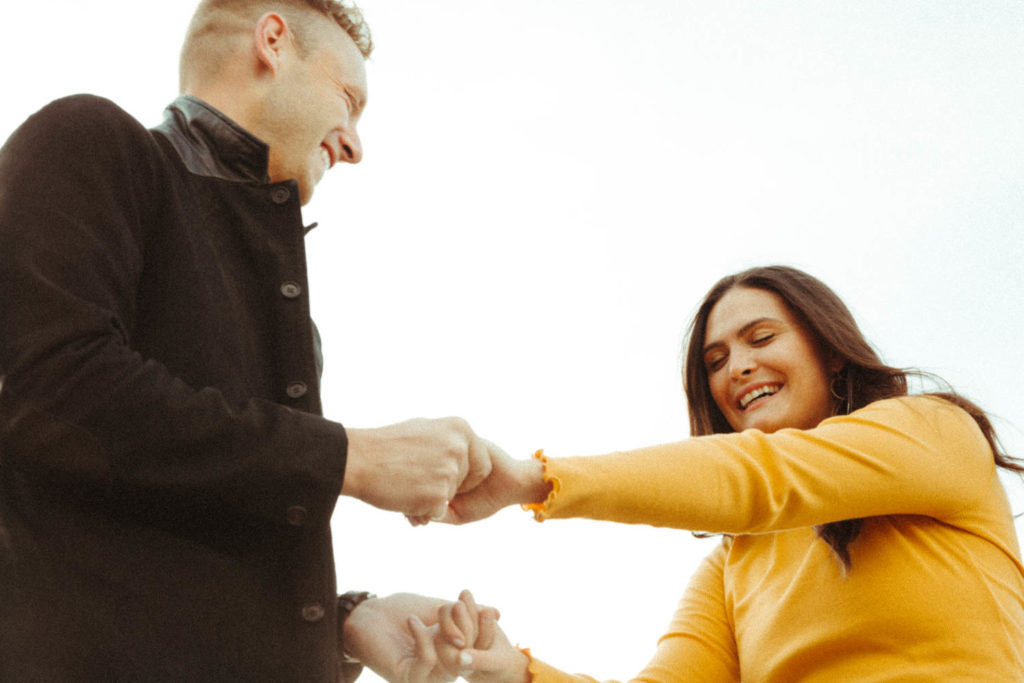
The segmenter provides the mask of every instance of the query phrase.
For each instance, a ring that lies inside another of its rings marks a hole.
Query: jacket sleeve
[[[667,632],[661,637],[652,659],[630,683],[728,683],[740,680],[737,649],[732,627],[726,610],[723,577],[726,546],[730,540],[726,539],[704,561],[692,577],[686,592],[680,601]],[[568,674],[532,657],[529,667],[533,683],[597,683],[597,679],[581,674]]]
[[[145,258],[146,221],[161,181],[156,149],[148,132],[111,102],[87,95],[54,102],[25,122],[0,150],[0,448],[6,461],[37,481],[55,482],[127,502],[135,499],[157,504],[211,506],[244,516],[257,515],[280,523],[329,518],[341,488],[347,443],[342,425],[262,399],[231,404],[216,388],[189,386],[156,360],[143,357],[131,347],[136,291]]]
[[[924,396],[880,400],[850,415],[830,418],[811,430],[784,429],[768,435],[756,430],[692,438],[685,441],[601,456],[546,460],[545,475],[553,484],[553,491],[544,505],[532,506],[538,519],[578,517],[735,534],[772,532],[856,518],[893,514],[921,514],[950,522],[990,491],[996,472],[991,451],[977,424],[965,411],[939,398]]]

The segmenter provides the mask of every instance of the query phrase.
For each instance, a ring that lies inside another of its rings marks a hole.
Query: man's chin
[[[311,200],[313,196],[315,187],[315,183],[302,183],[300,182],[298,187],[300,203],[303,206],[307,205]]]

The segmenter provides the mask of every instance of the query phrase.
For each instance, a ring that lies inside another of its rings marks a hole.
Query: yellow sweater
[[[951,404],[931,396],[882,400],[850,415],[828,419],[813,429],[716,435],[597,457],[546,460],[545,475],[553,484],[551,497],[534,511],[538,519],[576,517],[730,533],[696,571],[652,660],[634,680],[661,683],[701,681],[820,682],[913,681],[1024,681],[1024,568],[1007,497],[997,477],[991,450],[971,416]],[[830,549],[811,529],[816,524],[867,517],[860,535],[851,545],[852,569],[845,575]],[[582,675],[570,676],[534,658],[529,667],[536,683],[595,680]]]

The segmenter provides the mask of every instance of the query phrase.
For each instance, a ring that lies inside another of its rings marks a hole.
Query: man
[[[338,493],[416,517],[442,515],[454,494],[470,489],[488,474],[491,447],[460,420],[415,420],[380,429],[348,429],[321,417],[319,339],[309,317],[301,211],[323,174],[338,162],[358,163],[363,155],[356,127],[368,96],[363,62],[373,47],[359,13],[335,0],[202,0],[182,50],[181,93],[158,128],[148,131],[108,100],[83,95],[56,101],[26,121],[0,151],[0,570],[0,681],[337,681],[342,672],[341,647],[392,679],[430,674],[405,668],[441,603],[416,596],[337,595],[329,521]]]

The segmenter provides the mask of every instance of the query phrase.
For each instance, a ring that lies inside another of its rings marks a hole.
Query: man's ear
[[[281,63],[282,50],[293,41],[291,32],[284,18],[278,13],[270,12],[265,14],[258,20],[254,36],[256,55],[261,64],[273,74],[277,73]]]

